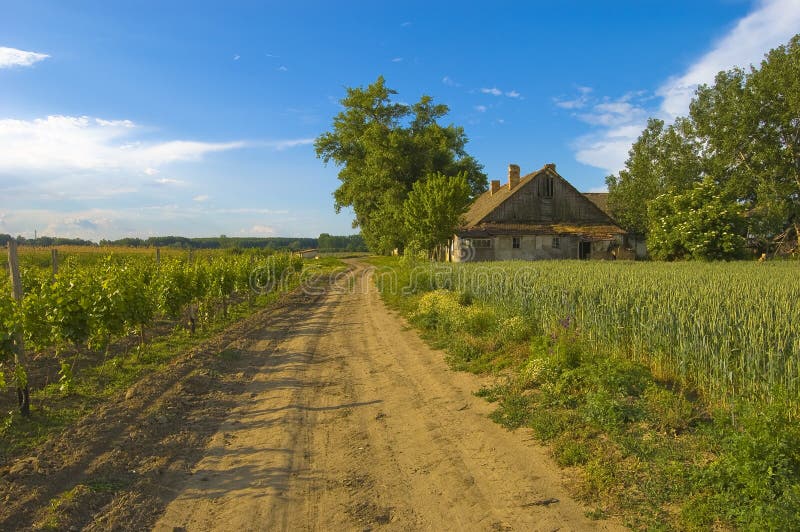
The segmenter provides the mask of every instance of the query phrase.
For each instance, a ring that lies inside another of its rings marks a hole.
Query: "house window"
[[[550,177],[545,177],[540,179],[538,183],[538,188],[539,196],[545,198],[552,198],[554,189],[554,178]]]
[[[553,237],[552,240],[552,248],[556,249],[560,248],[560,238],[558,237]]]
[[[472,246],[475,248],[491,248],[491,239],[473,239],[472,242]]]
[[[512,237],[512,248],[515,249],[520,249],[521,239],[520,237]]]

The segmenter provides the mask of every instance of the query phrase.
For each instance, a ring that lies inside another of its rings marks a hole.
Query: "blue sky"
[[[464,126],[470,140],[467,150],[481,162],[490,178],[504,179],[508,162],[518,163],[524,173],[551,161],[579,190],[602,190],[605,175],[622,167],[627,152],[650,115],[670,119],[686,113],[693,89],[722,69],[759,61],[765,52],[800,32],[800,0],[771,0],[459,2],[145,2],[71,2],[28,0],[0,4],[0,233],[53,235],[95,239],[174,234],[190,236],[316,236],[321,232],[351,234],[352,212],[334,213],[331,192],[338,186],[336,166],[325,167],[314,155],[312,139],[329,128],[347,86],[368,85],[380,75],[410,104],[426,93],[452,109],[445,121]]]

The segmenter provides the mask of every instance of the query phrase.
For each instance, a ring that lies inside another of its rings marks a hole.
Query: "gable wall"
[[[553,198],[539,197],[538,181],[547,178],[548,174],[541,174],[535,178],[523,184],[517,192],[483,219],[488,222],[530,223],[573,223],[577,224],[590,223],[607,224],[613,222],[593,204],[581,194],[559,177],[553,177]]]

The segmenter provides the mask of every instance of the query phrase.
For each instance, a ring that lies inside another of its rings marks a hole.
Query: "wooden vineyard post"
[[[26,361],[22,331],[17,331],[14,338],[15,354],[15,371],[17,386],[18,401],[21,414],[28,417],[30,413],[30,401],[29,386],[27,381],[26,368]],[[9,240],[8,245],[8,259],[12,288],[12,297],[19,303],[23,299],[23,294],[17,250],[17,243],[13,240]]]
[[[56,248],[52,248],[51,251],[51,256],[52,270],[53,278],[57,277],[58,271],[58,252]]]
[[[156,265],[159,266],[160,264],[160,248],[157,247],[156,250]]]

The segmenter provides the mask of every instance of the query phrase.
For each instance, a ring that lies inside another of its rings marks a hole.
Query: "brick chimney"
[[[515,188],[519,184],[520,178],[520,167],[515,164],[509,164],[508,169],[508,184],[509,190]]]
[[[492,180],[491,183],[491,194],[493,195],[500,190],[501,187],[500,180]]]

